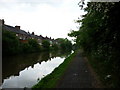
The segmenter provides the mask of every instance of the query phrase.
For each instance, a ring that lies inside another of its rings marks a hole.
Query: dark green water
[[[36,53],[24,55],[15,56],[9,57],[5,57],[3,58],[2,67],[2,83],[3,83],[1,87],[4,88],[20,88],[29,87],[29,88],[36,84],[39,80],[45,76],[50,73],[64,61],[64,59],[72,52],[46,52],[42,53]]]

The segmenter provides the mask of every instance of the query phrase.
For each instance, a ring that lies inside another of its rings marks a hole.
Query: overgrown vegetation
[[[28,39],[28,42],[24,43],[21,43],[17,37],[14,35],[16,34],[8,31],[3,30],[2,33],[2,43],[3,49],[2,50],[3,56],[5,56],[19,54],[25,53],[38,52],[41,50],[40,46],[37,42],[36,40],[32,39]]]
[[[55,88],[57,84],[57,82],[61,77],[70,63],[73,58],[76,54],[74,53],[72,54],[68,57],[66,58],[62,64],[60,64],[60,66],[56,68],[55,69],[52,73],[43,78],[41,78],[43,79],[39,81],[37,85],[36,83],[35,87],[34,85],[32,89],[33,89],[33,90],[37,88],[42,89],[51,88]]]
[[[44,51],[49,51],[50,49],[50,42],[46,40],[43,40],[42,42],[42,46]]]
[[[60,49],[65,51],[70,50],[72,49],[72,45],[71,41],[69,41],[66,37],[65,39],[61,38],[58,38],[57,40],[59,43],[59,47]]]
[[[61,38],[60,40],[62,40],[62,42],[59,42],[59,39],[57,41],[60,43],[52,43],[51,45],[49,40],[42,40],[42,45],[39,45],[36,39],[29,39],[25,41],[27,42],[22,42],[17,38],[19,37],[16,37],[15,33],[5,30],[2,30],[2,41],[3,49],[2,47],[3,56],[13,55],[18,54],[33,53],[38,52],[55,51],[59,50],[63,51],[62,50],[66,51],[70,50],[69,51],[72,49],[72,45],[71,41],[70,41],[67,39]]]
[[[12,54],[18,54],[16,53],[21,52],[20,46],[20,42],[19,42],[18,38],[16,38],[15,34],[7,31],[2,31],[2,49],[3,47],[2,51],[3,55],[7,54],[11,55]]]
[[[120,49],[119,45],[120,39],[120,21],[119,23],[120,17],[120,9],[119,11],[120,5],[120,1],[119,3],[111,2],[101,3],[103,2],[89,2],[84,10],[87,11],[87,14],[83,15],[83,19],[81,20],[77,20],[77,22],[81,24],[81,26],[78,31],[73,31],[67,35],[77,38],[75,39],[76,43],[76,47],[84,49],[84,51],[89,58],[90,60],[90,62],[95,69],[98,74],[99,74],[100,78],[103,82],[106,87],[120,87],[120,81],[119,83],[120,77],[120,56],[119,58],[120,53]]]

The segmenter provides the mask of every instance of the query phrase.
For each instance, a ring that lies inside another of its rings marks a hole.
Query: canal
[[[72,53],[70,52],[62,52],[58,51],[60,52],[49,52],[39,53],[35,53],[23,55],[7,57],[3,57],[2,68],[2,86],[0,87],[5,88],[26,88],[24,87],[30,88],[34,85],[37,84],[38,81],[42,78],[49,74],[57,67],[63,62],[66,57]]]

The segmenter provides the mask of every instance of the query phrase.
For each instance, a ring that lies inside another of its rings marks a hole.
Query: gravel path
[[[83,57],[82,56],[80,53],[80,51],[74,58],[68,67],[66,71],[59,82],[58,81],[57,88],[100,88],[101,86],[101,85],[95,74],[95,73],[92,69],[90,65],[87,60]]]

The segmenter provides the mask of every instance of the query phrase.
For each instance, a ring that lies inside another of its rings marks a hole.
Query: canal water
[[[64,60],[71,52],[64,53],[62,52],[54,52],[48,53],[50,52],[47,52],[43,53],[37,53],[24,55],[8,57],[3,58],[3,62],[2,67],[3,67],[2,76],[2,86],[0,87],[5,88],[26,88],[24,87],[30,88],[34,85],[38,83],[37,82],[47,75],[49,74],[64,61]]]

